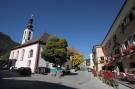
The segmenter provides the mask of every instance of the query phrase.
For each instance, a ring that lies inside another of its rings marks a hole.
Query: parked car
[[[18,72],[22,75],[26,76],[30,76],[32,72],[31,73],[31,68],[27,67],[22,67],[18,69]]]
[[[88,68],[88,72],[92,72],[91,68]]]
[[[37,73],[41,74],[45,74],[50,73],[50,69],[46,67],[39,67],[36,72]]]
[[[5,67],[5,62],[2,60],[0,60],[0,69],[3,69],[4,65]]]

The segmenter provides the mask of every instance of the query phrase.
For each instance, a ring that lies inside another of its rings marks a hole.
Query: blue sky
[[[101,43],[110,27],[111,26],[121,7],[124,2],[124,0],[0,0],[0,32],[2,32],[7,34],[15,41],[21,43],[23,32],[25,28],[29,18],[31,14],[34,14],[34,36],[36,37],[40,35],[44,32],[46,32],[53,35],[57,35],[59,37],[64,38],[68,41],[69,47],[73,47],[80,51],[80,52],[84,53],[85,58],[88,58],[90,52],[91,52],[93,45]]]

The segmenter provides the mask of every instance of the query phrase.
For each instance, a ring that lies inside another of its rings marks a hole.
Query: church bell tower
[[[22,44],[23,44],[31,40],[33,35],[33,28],[32,30],[33,26],[32,23],[33,25],[33,15],[32,15],[28,22],[28,23],[25,30],[24,31],[22,40]]]

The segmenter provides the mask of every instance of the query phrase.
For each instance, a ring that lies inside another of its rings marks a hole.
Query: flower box
[[[126,78],[126,74],[122,72],[120,72],[118,76],[118,79],[123,80]]]
[[[132,44],[130,47],[131,50],[135,50],[135,44]]]
[[[130,50],[130,48],[125,48],[127,49],[123,49],[123,54],[125,55],[129,54]]]
[[[126,76],[128,81],[131,82],[135,82],[135,74],[131,74],[127,73]]]

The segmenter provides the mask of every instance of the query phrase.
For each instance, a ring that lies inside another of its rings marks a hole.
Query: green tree
[[[80,54],[79,53],[76,48],[68,48],[68,52],[70,56],[72,56],[76,54]]]
[[[67,42],[65,39],[61,39],[55,36],[50,36],[43,50],[42,54],[42,58],[46,59],[45,60],[55,64],[58,65],[62,66],[62,64],[66,62],[67,56],[67,45],[68,47]]]
[[[69,55],[72,59],[71,64],[72,62],[72,66],[76,66],[80,65],[83,61],[83,54],[79,52],[76,48],[68,48],[68,51]]]

